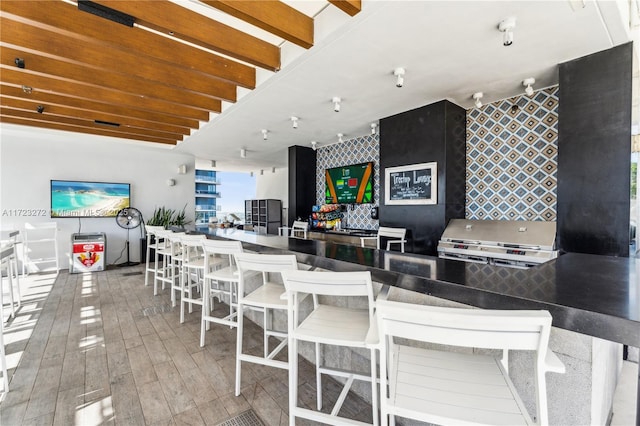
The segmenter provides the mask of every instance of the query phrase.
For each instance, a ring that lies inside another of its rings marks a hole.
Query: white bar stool
[[[158,241],[156,237],[155,239],[155,234],[160,231],[164,231],[164,227],[160,226],[155,226],[145,225],[146,239],[147,242],[146,247],[145,284],[143,285],[148,286],[148,278],[150,273],[153,273],[155,279],[155,277],[157,264],[154,261],[154,267],[152,268],[150,267],[151,259],[150,261],[151,254],[151,250],[154,249],[154,258],[157,259],[155,252],[158,248]]]
[[[170,253],[169,238],[173,232],[169,230],[161,230],[154,233],[155,238],[154,271],[154,296],[158,295],[158,283],[162,283],[162,288],[164,291],[166,280],[170,272],[167,262],[167,257]]]
[[[9,385],[5,350],[4,339],[4,309],[3,292],[0,284],[0,368],[2,372],[2,378],[3,386],[2,390],[4,394],[9,391]],[[10,257],[14,254],[14,248],[8,245],[0,247],[0,271],[6,269],[9,281],[10,288],[13,288],[12,277],[12,269]],[[11,301],[12,307],[12,313],[13,311],[13,297]]]
[[[353,424],[365,425],[365,423],[337,416],[355,379],[369,382],[371,386],[373,424],[378,425],[378,395],[376,373],[376,348],[369,346],[366,340],[370,327],[374,320],[374,299],[370,272],[325,272],[301,271],[283,271],[282,274],[287,293],[288,305],[288,328],[290,369],[289,374],[289,425],[294,426],[297,418],[304,418],[327,424],[338,425]],[[315,343],[316,382],[317,392],[317,411],[299,407],[297,403],[298,379],[298,341]],[[322,345],[355,348],[370,348],[370,369],[368,373],[360,373],[323,367],[320,351]],[[321,412],[322,406],[322,374],[345,378],[346,382],[330,414]],[[310,293],[313,297],[313,310],[305,319],[300,318],[300,301]],[[346,307],[335,306],[320,303],[319,296],[339,297]],[[366,298],[366,307],[360,309],[349,307],[346,298]]]
[[[294,221],[290,229],[290,237],[297,237],[301,232],[304,239],[307,239],[308,226],[308,222],[300,221]]]
[[[240,277],[233,255],[243,252],[242,242],[238,241],[214,240],[208,239],[203,241],[203,245],[205,260],[204,276],[203,299],[204,303],[202,311],[200,344],[202,348],[205,343],[205,331],[210,329],[210,322],[237,327],[237,288]],[[223,295],[228,296],[229,304],[229,315],[222,318],[211,315],[214,305],[214,297],[221,301]],[[227,291],[224,287],[226,282],[229,287]],[[223,256],[226,263],[222,264]]]
[[[12,276],[15,279],[12,291],[12,296],[14,291],[16,296],[17,302],[17,307],[20,308],[21,304],[20,282],[20,278],[18,262],[17,248],[18,242],[19,244],[18,237],[21,231],[17,230],[8,230],[6,231],[2,231],[2,238],[1,245],[8,245],[13,248],[13,252],[9,260],[11,262]]]
[[[182,252],[181,300],[180,301],[180,323],[184,323],[184,307],[187,302],[189,306],[189,313],[193,313],[193,304],[203,305],[203,298],[196,296],[193,289],[194,287],[202,293],[202,284],[205,267],[205,259],[203,247],[203,242],[207,239],[203,233],[196,235],[186,235],[181,238]]]
[[[405,239],[406,233],[406,228],[402,228],[380,227],[376,236],[366,237],[360,237],[362,247],[365,247],[365,240],[376,240],[376,248],[380,250],[380,237],[395,238],[395,240],[388,240],[387,242],[386,249],[388,252],[391,248],[391,244],[401,244],[401,252],[404,253],[405,251],[405,243],[408,241]]]
[[[236,374],[235,395],[239,397],[241,390],[241,368],[242,362],[250,362],[285,369],[289,368],[288,362],[273,359],[287,345],[287,333],[271,329],[271,315],[274,310],[286,311],[287,303],[283,296],[285,292],[284,286],[271,280],[270,273],[280,273],[287,270],[294,270],[298,268],[295,255],[276,255],[241,253],[234,256],[240,275],[238,287],[237,313]],[[245,308],[263,312],[263,321],[264,357],[256,356],[243,353],[243,325]],[[260,272],[262,277],[262,285],[248,294],[245,294],[246,278],[254,272]],[[273,336],[283,339],[273,351],[269,351],[268,337]]]
[[[162,251],[163,259],[163,264],[167,264],[166,276],[162,278],[164,289],[164,283],[168,283],[170,287],[172,307],[176,307],[176,291],[180,293],[182,286],[181,281],[183,277],[182,272],[182,248],[181,239],[187,234],[183,232],[173,232],[166,236],[167,240],[167,248]]]
[[[57,274],[59,271],[58,247],[57,240],[57,222],[46,222],[42,223],[25,223],[24,238],[23,245],[24,250],[23,263],[23,276],[28,275],[28,264],[45,263],[50,263],[55,262],[56,272]],[[37,245],[46,244],[53,245],[53,257],[35,258],[31,258],[31,252]]]
[[[565,373],[565,366],[548,347],[552,318],[548,311],[486,310],[437,307],[379,300],[376,305],[377,330],[371,342],[379,340],[381,355],[380,364],[381,424],[386,426],[390,415],[392,425],[396,416],[438,424],[548,425],[545,372]],[[508,374],[508,350],[533,351],[534,388],[537,395],[536,422],[532,420]],[[468,348],[496,349],[502,351],[502,357],[468,352]],[[407,345],[407,341],[430,343],[429,349]],[[466,348],[464,352],[451,352],[452,347]]]

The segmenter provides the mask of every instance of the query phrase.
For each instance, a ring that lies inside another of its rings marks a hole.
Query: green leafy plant
[[[186,203],[182,210],[171,209],[164,207],[156,207],[150,219],[147,220],[146,224],[152,226],[162,226],[167,229],[170,226],[183,226],[189,223],[186,219]]]
[[[190,223],[190,221],[186,221],[186,203],[185,205],[181,211],[174,211],[174,215],[172,217],[170,221],[170,225],[179,226],[183,226],[189,223]]]

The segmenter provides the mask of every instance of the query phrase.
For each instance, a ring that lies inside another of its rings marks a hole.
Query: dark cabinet
[[[255,232],[265,232],[271,234],[278,234],[278,229],[282,223],[282,205],[281,200],[271,199],[262,199],[258,200],[245,200],[245,223],[253,226]]]

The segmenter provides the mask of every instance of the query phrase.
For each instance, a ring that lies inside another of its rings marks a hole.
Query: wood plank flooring
[[[0,422],[3,426],[22,425],[90,425],[105,424],[130,425],[216,425],[251,408],[266,425],[288,425],[288,380],[286,371],[243,363],[242,396],[234,396],[236,330],[212,324],[204,349],[199,347],[200,313],[197,305],[182,325],[179,321],[179,306],[171,310],[168,289],[154,297],[152,286],[144,287],[143,265],[89,274],[46,274],[32,275],[22,280],[23,304],[14,320],[5,325],[5,341],[10,370],[10,390],[0,404]],[[300,404],[315,405],[315,379],[313,365],[301,360],[299,388]],[[350,394],[342,411],[361,421],[371,421],[370,406],[359,397]],[[250,322],[245,322],[247,351],[261,352],[262,329]],[[330,379],[325,379],[325,409],[329,410],[341,389]],[[221,317],[229,309],[219,308]]]

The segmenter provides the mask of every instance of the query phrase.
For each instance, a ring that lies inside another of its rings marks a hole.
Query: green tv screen
[[[325,203],[330,204],[373,203],[373,162],[364,163],[327,169],[325,171],[326,182],[325,197]]]

